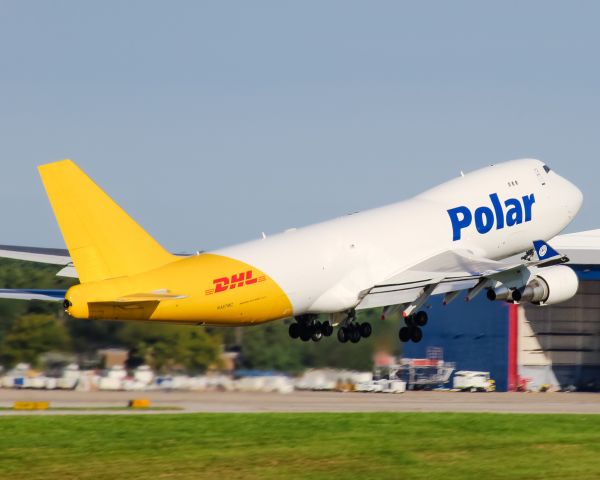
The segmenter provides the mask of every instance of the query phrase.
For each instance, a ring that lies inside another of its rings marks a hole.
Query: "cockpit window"
[[[549,173],[551,169],[547,165],[543,165],[543,169],[544,169],[546,173]]]

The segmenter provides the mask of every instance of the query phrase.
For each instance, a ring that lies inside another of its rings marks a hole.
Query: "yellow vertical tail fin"
[[[82,283],[132,275],[160,267],[177,259],[165,250],[101,189],[70,159],[39,166],[39,171],[64,239]]]

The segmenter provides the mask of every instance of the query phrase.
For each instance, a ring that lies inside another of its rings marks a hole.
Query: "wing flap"
[[[415,301],[423,290],[432,280],[427,280],[416,286],[399,286],[395,287],[391,286],[375,287],[365,296],[356,308],[358,310],[392,305],[405,304]],[[438,283],[432,293],[432,295],[443,294],[459,290],[466,290],[473,287],[477,284],[480,277],[476,278],[460,279],[444,279]]]

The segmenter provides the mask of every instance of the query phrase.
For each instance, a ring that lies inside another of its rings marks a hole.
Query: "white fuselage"
[[[356,306],[363,291],[424,259],[445,251],[456,249],[471,250],[474,254],[492,259],[501,259],[529,249],[533,240],[548,240],[563,230],[575,216],[582,204],[582,194],[573,184],[548,169],[538,160],[526,159],[511,161],[481,169],[449,181],[410,199],[379,208],[349,215],[332,220],[219,250],[212,253],[228,256],[255,266],[265,272],[278,283],[290,299],[295,314],[338,312]]]

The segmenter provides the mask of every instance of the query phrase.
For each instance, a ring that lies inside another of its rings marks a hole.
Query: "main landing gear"
[[[338,330],[337,337],[339,342],[344,343],[349,341],[352,343],[358,343],[361,338],[368,338],[372,332],[372,328],[369,322],[359,323],[356,320],[356,314],[354,310],[350,311],[346,320],[342,326]]]
[[[318,342],[324,337],[328,337],[332,335],[333,331],[333,326],[330,321],[318,322],[318,315],[312,315],[308,314],[296,317],[294,323],[290,324],[288,332],[290,337],[294,340],[298,338],[305,342],[312,341]],[[368,338],[372,332],[371,324],[367,322],[359,323],[356,320],[356,314],[353,310],[348,312],[346,317],[337,331],[337,338],[342,343],[358,343],[363,338]]]
[[[399,337],[402,342],[412,341],[416,343],[420,342],[423,336],[422,329],[419,327],[424,327],[428,321],[428,317],[426,311],[419,311],[418,313],[405,317],[404,319],[406,326],[399,329]]]
[[[302,341],[307,342],[311,340],[317,342],[321,340],[323,336],[328,337],[333,333],[333,327],[329,321],[321,322],[317,321],[318,315],[302,315],[297,317],[296,318],[296,322],[290,324],[288,333],[291,338],[294,339],[300,338]]]

